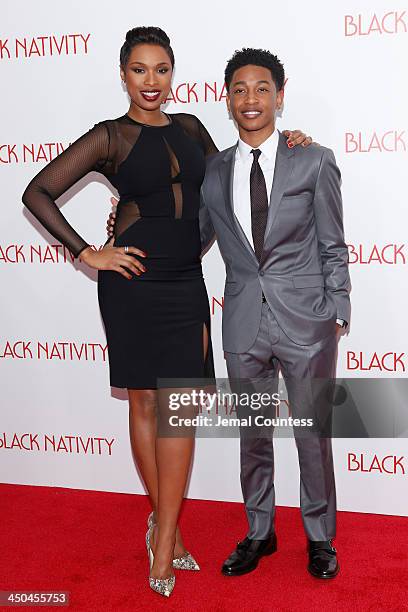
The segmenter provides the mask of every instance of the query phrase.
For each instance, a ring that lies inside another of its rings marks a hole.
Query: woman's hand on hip
[[[89,246],[81,252],[79,258],[92,268],[99,270],[109,270],[118,272],[127,279],[131,279],[132,275],[128,273],[130,271],[139,276],[146,271],[145,266],[132,255],[136,255],[144,258],[147,255],[143,251],[133,246],[123,247],[117,247],[113,246],[113,237],[102,250],[96,251]]]

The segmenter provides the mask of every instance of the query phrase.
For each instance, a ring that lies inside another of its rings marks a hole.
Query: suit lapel
[[[285,137],[279,134],[279,140],[276,158],[273,183],[270,198],[266,228],[265,232],[264,245],[271,230],[274,222],[287,184],[290,176],[293,170],[293,160],[294,150],[287,147],[286,141]],[[233,201],[233,186],[235,157],[237,144],[227,150],[218,168],[227,212],[232,227],[237,237],[247,249],[258,265],[258,263],[255,253],[235,215]],[[260,264],[262,264],[265,255],[264,251]]]
[[[270,232],[275,219],[289,178],[293,169],[293,160],[294,150],[288,148],[286,142],[285,137],[279,134],[279,141],[277,151],[272,189],[270,198],[267,222],[265,233],[264,242],[265,245],[269,232]]]
[[[235,215],[234,211],[233,196],[233,185],[234,175],[235,157],[237,146],[236,145],[228,149],[219,167],[220,180],[221,180],[223,191],[226,208],[231,225],[237,237],[241,241],[257,262],[255,253]]]

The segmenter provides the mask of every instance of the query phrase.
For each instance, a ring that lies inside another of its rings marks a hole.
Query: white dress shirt
[[[253,242],[251,220],[250,181],[250,173],[254,157],[251,153],[252,147],[239,138],[235,159],[233,185],[233,197],[234,213],[246,236],[253,249]],[[279,139],[279,133],[276,128],[271,136],[258,147],[261,151],[259,158],[259,163],[263,172],[265,179],[269,204],[274,174],[276,156]]]

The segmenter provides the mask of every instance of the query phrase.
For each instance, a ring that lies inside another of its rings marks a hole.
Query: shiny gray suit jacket
[[[340,186],[341,178],[332,150],[316,145],[288,149],[284,136],[280,134],[272,189],[270,199],[263,254],[259,263],[234,213],[233,198],[233,174],[237,144],[208,158],[206,173],[201,192],[200,224],[203,253],[209,247],[215,235],[226,267],[226,278],[223,315],[223,345],[225,352],[245,353],[256,339],[260,323],[263,292],[279,325],[292,341],[300,345],[311,345],[334,332],[336,317],[350,322],[350,281],[348,269],[348,250],[344,240],[342,206]]]

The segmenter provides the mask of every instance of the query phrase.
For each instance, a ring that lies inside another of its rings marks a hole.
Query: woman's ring
[[[124,252],[127,253],[129,252],[129,247],[127,246],[124,247]]]

